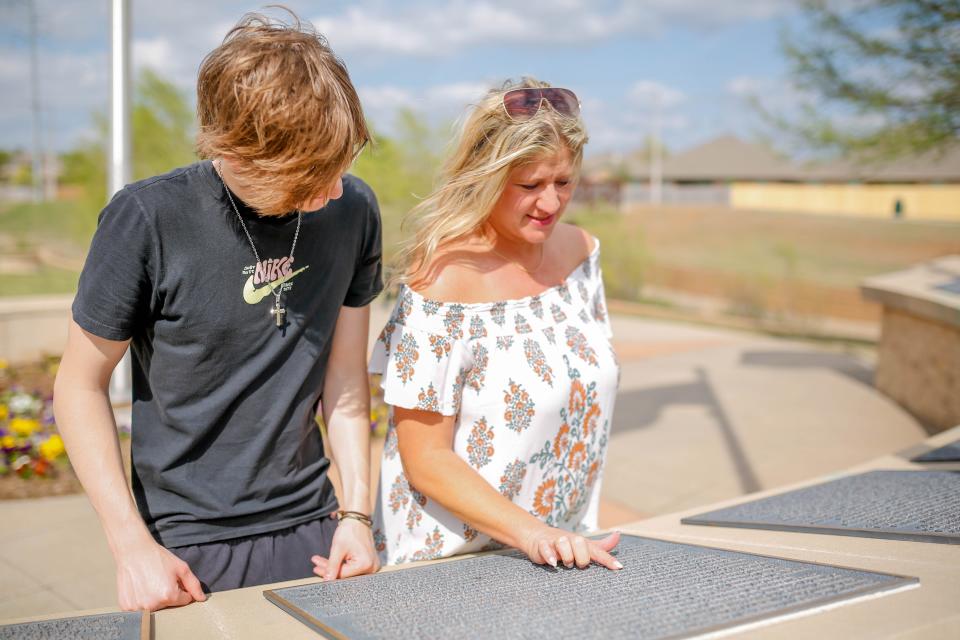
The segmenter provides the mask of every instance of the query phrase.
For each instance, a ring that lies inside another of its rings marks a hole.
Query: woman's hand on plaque
[[[599,540],[594,540],[563,530],[543,525],[527,535],[520,550],[524,552],[532,562],[557,567],[560,562],[568,568],[576,567],[583,569],[595,563],[611,570],[623,569],[623,565],[610,553],[620,541],[620,532],[615,532]]]

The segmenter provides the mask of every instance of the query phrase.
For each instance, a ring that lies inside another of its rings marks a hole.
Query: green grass
[[[80,272],[52,268],[45,266],[41,266],[36,273],[26,274],[0,274],[0,297],[9,296],[18,296],[75,293]]]
[[[833,315],[854,319],[869,319],[876,312],[859,295],[859,285],[869,276],[894,271],[947,254],[960,254],[960,224],[912,221],[895,221],[732,210],[713,207],[642,207],[626,214],[604,209],[573,209],[568,218],[600,237],[602,246],[601,259],[609,297],[640,300],[646,283],[699,295],[728,299],[731,313],[751,317],[786,315]]]
[[[96,218],[98,211],[82,200],[61,200],[41,203],[0,203],[0,234],[13,238],[21,250],[45,241],[53,241],[85,249],[96,227]]]

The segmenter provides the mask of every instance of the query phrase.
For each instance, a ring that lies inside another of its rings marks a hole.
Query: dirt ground
[[[879,309],[861,298],[859,286],[865,277],[897,270],[944,255],[960,253],[960,224],[743,211],[720,207],[639,207],[622,216],[623,237],[636,239],[646,255],[643,283],[694,294],[728,299],[731,311],[742,315],[771,314],[820,315],[851,320],[878,321]]]

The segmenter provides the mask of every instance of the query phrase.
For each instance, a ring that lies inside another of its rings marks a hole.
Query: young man
[[[56,417],[73,465],[100,518],[116,562],[119,603],[124,610],[154,609],[204,600],[204,592],[304,577],[315,571],[328,579],[372,572],[378,568],[369,523],[369,391],[365,367],[370,302],[381,291],[380,222],[376,199],[364,182],[344,174],[369,137],[358,98],[343,65],[318,34],[295,20],[291,26],[249,13],[204,60],[198,76],[198,150],[207,160],[123,188],[104,209],[80,280],[68,342],[56,382]],[[133,497],[126,486],[107,389],[110,375],[129,344],[132,354],[133,382],[132,469]],[[339,508],[327,472],[329,466],[314,418],[319,404],[328,429],[331,458],[336,459],[344,488]]]

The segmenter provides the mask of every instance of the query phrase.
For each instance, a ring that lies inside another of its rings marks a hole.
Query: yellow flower
[[[54,434],[39,445],[39,451],[42,457],[47,460],[52,462],[62,455],[65,450],[63,442],[61,438],[58,434]]]
[[[8,449],[12,448],[16,446],[16,441],[13,436],[7,435],[0,438],[0,446]]]
[[[10,420],[9,425],[10,430],[15,434],[22,437],[28,437],[41,427],[38,420],[29,418],[16,417]]]
[[[3,403],[0,403],[0,421],[4,421],[8,419],[9,415],[9,409],[7,405]]]
[[[3,370],[9,368],[9,364],[7,360],[2,358],[0,358],[0,370]]]

